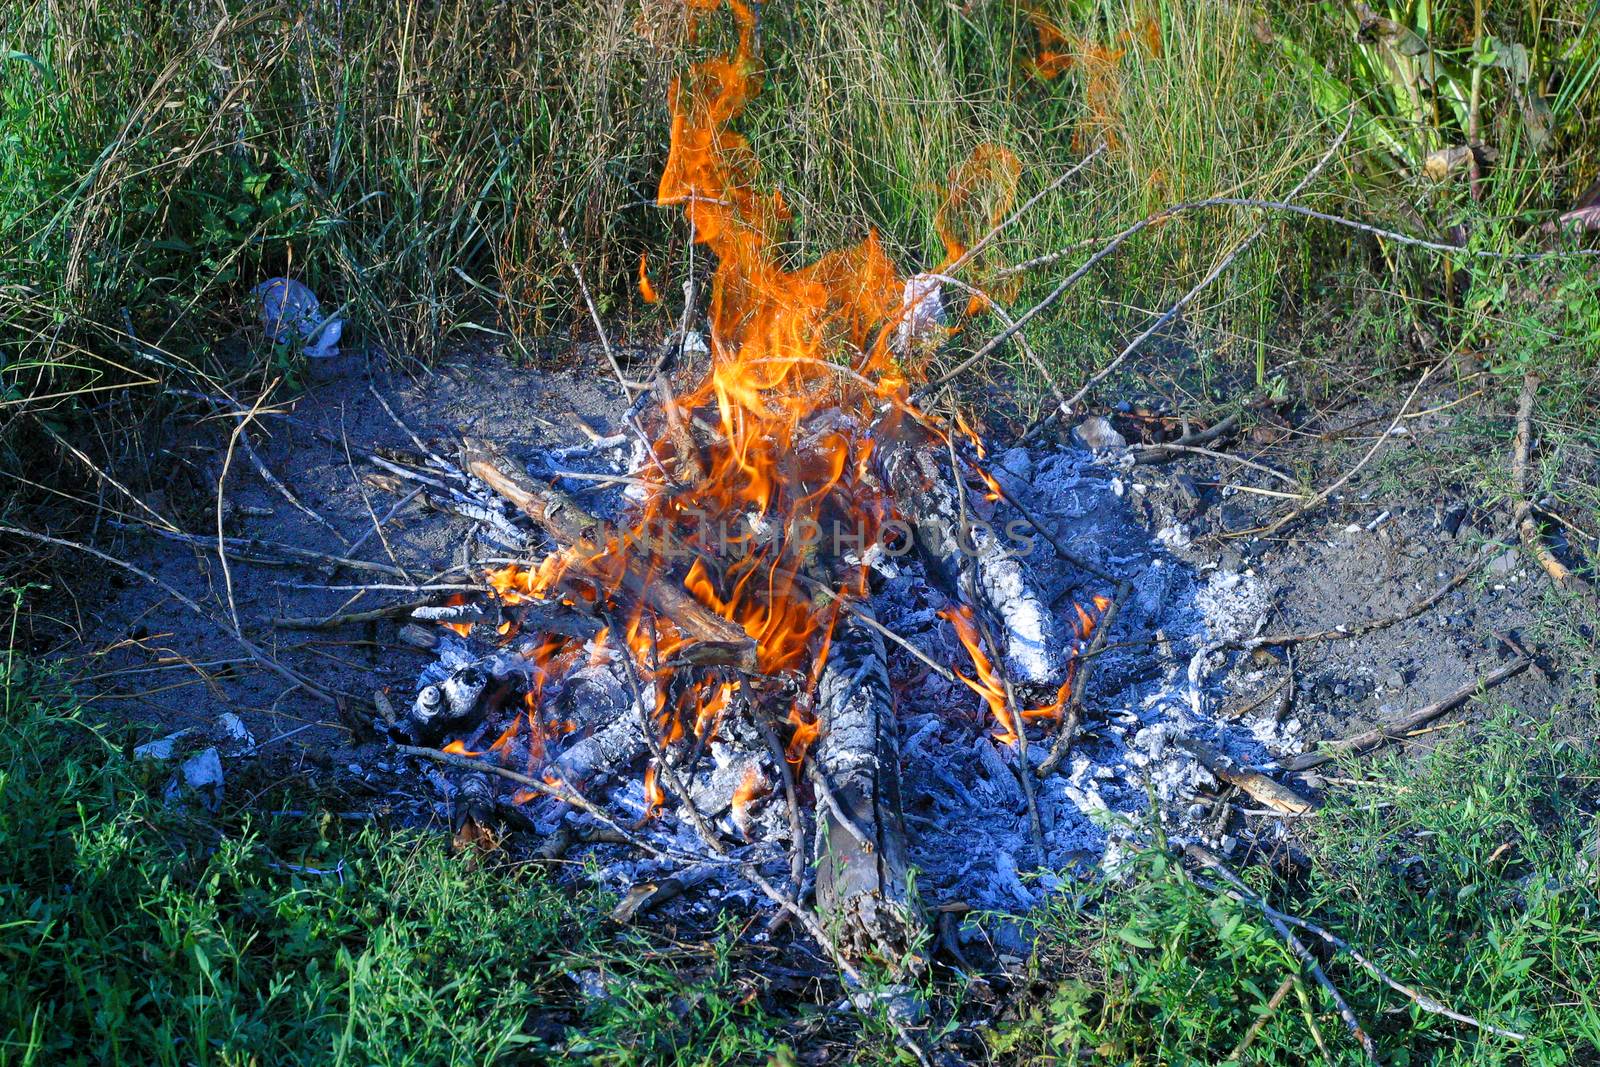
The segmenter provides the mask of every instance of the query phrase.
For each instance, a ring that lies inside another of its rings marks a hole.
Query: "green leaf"
[[[1130,925],[1119,930],[1117,936],[1126,943],[1135,947],[1145,949],[1154,949],[1156,946],[1154,942],[1144,935],[1136,930]]]

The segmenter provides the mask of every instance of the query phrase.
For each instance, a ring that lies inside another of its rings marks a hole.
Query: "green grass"
[[[159,803],[165,770],[128,760],[133,732],[93,727],[46,675],[13,660],[4,676],[0,763],[0,957],[9,980],[0,991],[0,1063],[407,1063],[570,1062],[706,1064],[795,1061],[796,1049],[825,1045],[857,1062],[895,1062],[882,1020],[833,1018],[772,991],[771,955],[735,924],[671,939],[607,927],[602,896],[554,883],[537,867],[452,858],[442,834],[350,825],[334,817],[272,819],[234,806],[212,819]],[[1246,876],[1278,906],[1344,935],[1393,974],[1461,1011],[1530,1036],[1517,1044],[1424,1014],[1343,959],[1327,967],[1392,1064],[1582,1064],[1600,1054],[1600,756],[1591,740],[1558,737],[1542,716],[1503,711],[1474,738],[1444,747],[1419,766],[1395,756],[1367,769],[1380,786],[1341,791],[1303,830],[1304,861],[1291,879],[1252,867]],[[1115,879],[1055,900],[1038,919],[1039,942],[1015,1008],[964,1042],[1001,1062],[1220,1063],[1262,1017],[1245,1062],[1288,1065],[1319,1061],[1319,1039],[1339,1063],[1361,1060],[1328,1003],[1253,909],[1202,889],[1162,852],[1138,853]],[[941,971],[929,987],[938,1031],[972,1025],[958,987]],[[572,975],[595,974],[608,995],[581,997]],[[1274,1011],[1264,1005],[1284,980],[1298,979]]]
[[[1289,883],[1256,867],[1246,877],[1277,906],[1341,935],[1400,980],[1490,1024],[1528,1034],[1520,1044],[1424,1013],[1344,958],[1325,965],[1390,1064],[1581,1064],[1600,1056],[1600,758],[1591,739],[1555,737],[1543,717],[1507,711],[1471,741],[1448,745],[1419,766],[1395,756],[1366,769],[1378,785],[1338,791],[1317,819],[1303,821],[1305,863]],[[1204,890],[1161,852],[1140,854],[1123,880],[1097,887],[1078,908],[1061,902],[1050,911],[1037,975],[1055,991],[1033,1005],[1022,1024],[996,1029],[991,1044],[1026,1063],[1080,1055],[1095,1063],[1215,1064],[1228,1059],[1257,1019],[1265,1019],[1242,1062],[1288,1065],[1323,1061],[1319,1040],[1336,1063],[1363,1063],[1362,1055],[1323,995],[1255,909]],[[1266,1006],[1281,983],[1293,978],[1292,990],[1274,1010]]]
[[[732,932],[712,934],[701,951],[686,951],[601,927],[607,901],[582,889],[558,888],[535,867],[476,866],[450,856],[444,835],[374,828],[352,830],[335,817],[286,820],[229,809],[215,822],[164,807],[158,798],[167,771],[128,760],[129,741],[92,725],[50,681],[13,664],[3,678],[4,722],[0,726],[0,971],[0,1063],[246,1064],[250,1063],[477,1064],[545,1058],[560,1061],[691,1064],[748,1061],[777,1046],[777,1035],[758,1006],[728,981]],[[610,997],[586,1001],[568,973],[602,971]]]
[[[647,252],[670,305],[688,265],[682,220],[651,204],[667,141],[667,85],[693,58],[727,46],[729,18],[721,11],[691,22],[676,0],[629,0],[484,9],[462,0],[422,5],[355,0],[310,5],[299,15],[262,3],[230,3],[202,14],[109,5],[0,4],[0,434],[13,470],[27,470],[34,417],[72,428],[134,421],[161,383],[225,381],[247,391],[296,368],[275,362],[245,324],[250,287],[274,273],[300,276],[349,317],[348,340],[407,363],[489,340],[531,357],[551,329],[585,325],[558,233],[566,229],[603,312],[637,333],[663,329],[632,291],[637,256]],[[838,2],[766,5],[762,26],[764,88],[740,123],[761,162],[760,183],[783,191],[795,214],[787,245],[801,261],[877,228],[905,271],[931,266],[943,254],[932,225],[949,171],[982,143],[1006,147],[1020,160],[1019,198],[1038,190],[1100,136],[1114,149],[1073,188],[1038,205],[974,271],[978,283],[1000,266],[1106,234],[1164,205],[1204,195],[1281,195],[1304,172],[1355,106],[1350,152],[1303,196],[1311,202],[1437,236],[1457,224],[1483,248],[1526,243],[1529,226],[1568,206],[1600,160],[1600,37],[1582,3],[1490,6],[1480,24],[1470,3],[1415,2],[1388,14],[1430,45],[1425,59],[1386,65],[1388,44],[1357,38],[1350,5],[1183,5],[1160,0],[1055,0],[958,5],[901,0],[879,8]],[[1453,340],[1471,325],[1449,320],[1469,268],[1299,221],[1282,221],[1187,314],[1203,374],[1237,388],[1278,389],[1306,374],[1283,312],[1322,300],[1348,304],[1353,288],[1328,279],[1373,281]],[[1141,238],[1036,325],[1033,342],[1065,379],[1077,379],[1258,224],[1252,212],[1228,208],[1180,219]],[[1420,177],[1426,151],[1473,134],[1500,152],[1477,186]],[[1032,73],[1032,59],[1046,43],[1077,56],[1051,81]],[[1011,299],[1025,307],[1060,276],[1058,269],[1027,276]],[[1058,29],[1059,41],[1042,39],[1038,19]]]

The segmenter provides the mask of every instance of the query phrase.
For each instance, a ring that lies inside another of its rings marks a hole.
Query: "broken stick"
[[[756,645],[742,627],[713,613],[667,576],[645,577],[629,566],[621,577],[621,591],[672,621],[691,644],[677,652],[676,657],[687,662],[726,665],[749,671],[756,670]],[[606,548],[604,525],[567,494],[533,480],[487,444],[469,439],[463,445],[465,468],[530,517],[562,545],[599,553]]]
[[[1366,731],[1346,738],[1325,743],[1315,750],[1285,759],[1280,763],[1286,771],[1301,771],[1322,765],[1345,753],[1360,753],[1388,742],[1405,738],[1408,734],[1451,710],[1481,690],[1485,690],[1525,670],[1532,662],[1530,658],[1521,656],[1483,677],[1459,689],[1442,699],[1410,713],[1393,723]]]

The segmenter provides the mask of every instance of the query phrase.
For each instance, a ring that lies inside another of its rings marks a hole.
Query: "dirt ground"
[[[195,539],[181,542],[130,527],[103,527],[99,546],[142,567],[219,618],[232,615],[262,649],[351,702],[341,710],[296,688],[247,658],[216,622],[196,616],[159,588],[115,571],[85,566],[83,582],[63,582],[45,612],[54,654],[101,720],[146,723],[151,738],[185,727],[209,727],[224,710],[240,715],[259,743],[260,780],[282,784],[303,776],[354,795],[371,752],[350,730],[357,706],[385,688],[407,703],[425,654],[396,639],[404,619],[383,619],[324,630],[288,624],[415,599],[410,584],[466,582],[495,551],[474,540],[471,523],[375,485],[359,450],[381,446],[416,451],[412,436],[444,453],[464,434],[492,439],[510,450],[584,442],[582,423],[601,433],[615,431],[621,404],[604,370],[530,370],[485,353],[461,357],[418,379],[384,370],[353,355],[317,366],[310,388],[293,405],[294,421],[259,416],[249,432],[263,461],[318,519],[292,506],[229,441],[235,419],[210,417],[176,431],[158,459],[171,464],[155,506]],[[1538,646],[1547,587],[1543,573],[1514,545],[1507,509],[1448,494],[1420,494],[1375,463],[1350,480],[1336,498],[1280,533],[1249,533],[1292,507],[1284,480],[1236,461],[1246,457],[1326,486],[1358,460],[1393,414],[1357,405],[1314,429],[1264,444],[1255,437],[1217,444],[1226,457],[1185,454],[1162,464],[1124,465],[1118,476],[1134,510],[1177,559],[1200,571],[1240,572],[1266,588],[1260,633],[1315,631],[1395,616],[1465,570],[1469,575],[1427,612],[1352,639],[1299,642],[1286,655],[1241,656],[1228,670],[1225,707],[1271,723],[1263,740],[1288,752],[1387,721],[1455,692],[1530,647],[1537,665],[1494,689],[1490,701],[1531,711],[1561,704],[1569,684],[1550,649]],[[283,557],[277,545],[369,561],[385,570],[355,569],[309,560],[285,566],[251,561],[254,549],[232,542],[225,563],[216,543],[218,478],[224,486],[220,522],[228,537],[260,539],[263,556]],[[1448,387],[1418,401],[1415,410],[1444,409],[1410,420],[1384,451],[1398,454],[1450,427],[1455,393]],[[1418,751],[1487,709],[1470,706],[1408,742]],[[1147,420],[1112,412],[1114,425],[1135,439]],[[350,591],[363,583],[385,583],[390,589]]]

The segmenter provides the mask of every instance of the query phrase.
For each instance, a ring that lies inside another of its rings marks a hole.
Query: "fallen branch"
[[[1266,232],[1267,225],[1264,221],[1208,272],[1206,276],[1123,348],[1115,358],[1088,379],[1078,392],[1023,434],[1025,440],[1031,439],[1074,408],[1094,386],[1110,374],[1157,332],[1168,324],[1200,293]],[[1135,224],[1116,236],[1087,260],[1042,301],[1019,318],[1013,329],[1003,331],[962,364],[919,393],[925,395],[984,357],[1035,315],[1058,299],[1097,262],[1105,258],[1124,241],[1156,220],[1152,219]],[[1354,113],[1351,118],[1314,166],[1288,194],[1292,199],[1315,179],[1336,154],[1350,132]]]
[[[1337,951],[1341,951],[1370,974],[1395,991],[1406,997],[1424,1011],[1517,1041],[1527,1040],[1525,1034],[1487,1024],[1476,1018],[1453,1010],[1436,999],[1398,981],[1346,941],[1317,924],[1277,910],[1251,889],[1213,853],[1198,846],[1192,846],[1188,853],[1207,868],[1217,872],[1232,888],[1224,891],[1235,900],[1253,905],[1272,921],[1305,930],[1322,940]],[[1206,885],[1208,889],[1216,890],[1222,888]]]
[[[1317,750],[1281,760],[1280,765],[1287,771],[1301,771],[1325,764],[1344,753],[1360,753],[1388,742],[1403,739],[1409,734],[1456,707],[1472,696],[1520,673],[1532,663],[1531,658],[1520,657],[1443,698],[1406,715],[1395,722],[1342,739],[1324,743]]]
[[[1315,805],[1310,800],[1291,788],[1252,768],[1238,764],[1234,760],[1201,741],[1191,737],[1175,737],[1175,742],[1192,755],[1210,773],[1221,781],[1237,787],[1254,799],[1276,812],[1294,815],[1305,815],[1315,811]]]
[[[1309,975],[1330,995],[1341,1018],[1357,1041],[1369,1062],[1381,1064],[1374,1042],[1341,993],[1306,946],[1293,932],[1281,913],[1270,907],[1258,896],[1211,851],[1198,844],[1190,844],[1184,852],[1205,867],[1216,872],[1259,908]]]
[[[1267,646],[1281,646],[1327,640],[1347,640],[1362,636],[1414,618],[1428,610],[1469,578],[1491,558],[1492,553],[1484,551],[1473,561],[1430,594],[1397,614],[1352,625],[1342,624],[1335,628],[1316,631],[1275,633],[1229,642],[1226,647],[1234,647],[1248,651]]]
[[[561,785],[551,785],[539,779],[512,770],[490,761],[472,758],[432,748],[395,743],[392,748],[402,753],[426,759],[462,770],[493,774],[513,782],[530,791],[558,800],[585,812],[618,835],[629,844],[657,858],[676,854],[663,851],[629,833],[616,823],[597,805],[571,788]]]
[[[1525,376],[1516,414],[1512,469],[1513,496],[1515,500],[1514,521],[1524,546],[1535,558],[1557,588],[1580,598],[1593,610],[1600,612],[1600,601],[1590,587],[1561,562],[1545,544],[1534,514],[1535,507],[1528,490],[1528,471],[1532,447],[1532,414],[1540,377],[1530,371]]]
[[[317,685],[308,678],[285,666],[257,647],[243,635],[240,629],[227,621],[215,619],[194,600],[149,572],[100,550],[80,543],[12,526],[0,526],[0,533],[79,551],[140,577],[184,605],[201,618],[219,628],[256,662],[296,686],[324,701],[338,705],[339,697]]]
[[[332,630],[344,626],[409,616],[414,610],[434,603],[430,598],[395,603],[371,609],[319,617],[285,617],[272,620],[270,624],[273,628],[321,631]]]

